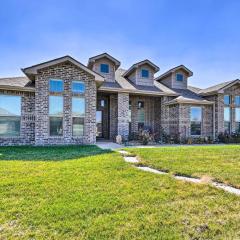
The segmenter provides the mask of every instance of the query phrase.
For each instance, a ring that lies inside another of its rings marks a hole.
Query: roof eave
[[[188,77],[189,77],[193,76],[193,72],[183,65],[181,65],[179,66],[169,70],[158,77],[154,79],[156,80],[154,81],[159,81],[168,76],[169,75],[170,75],[175,72],[179,69],[184,69],[187,73],[188,71]]]
[[[108,92],[116,92],[137,94],[147,95],[164,96],[179,96],[178,94],[162,92],[148,91],[132,89],[124,89],[114,88],[102,87],[98,89],[98,91],[105,92],[105,91]]]
[[[104,82],[104,77],[97,73],[92,70],[91,70],[81,63],[76,60],[70,56],[65,56],[60,58],[54,59],[53,60],[38,64],[39,65],[34,65],[30,67],[24,68],[22,70],[25,75],[32,80],[34,80],[38,70],[43,68],[61,63],[67,61],[72,62],[70,63],[74,64],[83,70],[87,72],[91,75],[95,77],[95,81],[100,83]]]
[[[218,94],[218,91],[210,91],[212,92],[203,93],[199,92],[198,94],[201,96],[210,96]]]
[[[145,59],[147,60],[144,60],[140,62],[134,64],[121,76],[126,77],[127,77],[136,69],[141,66],[145,64],[147,64],[153,68],[154,69],[154,73],[158,72],[160,69],[159,67],[150,61],[151,60]]]
[[[18,91],[31,92],[35,92],[35,88],[27,87],[22,87],[12,86],[0,85],[0,89],[5,90],[14,90]]]
[[[215,103],[211,101],[199,101],[191,100],[193,101],[189,100],[173,100],[171,101],[166,103],[163,105],[168,105],[166,106],[177,104],[184,104],[199,105],[211,105]]]
[[[100,54],[96,56],[89,58],[88,63],[87,67],[88,66],[90,68],[92,68],[94,63],[95,63],[95,61],[101,58],[107,57],[105,58],[107,58],[113,62],[115,65],[117,70],[120,66],[121,64],[120,60],[119,62],[118,60],[107,53],[103,53],[101,54]]]

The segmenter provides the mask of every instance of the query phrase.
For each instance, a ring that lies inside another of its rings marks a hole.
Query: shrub
[[[221,143],[240,143],[240,133],[234,133],[230,134],[225,132],[226,133],[220,133],[218,136],[218,141]]]
[[[143,145],[147,145],[150,141],[154,141],[154,134],[153,134],[148,130],[140,130],[139,133],[139,140]]]

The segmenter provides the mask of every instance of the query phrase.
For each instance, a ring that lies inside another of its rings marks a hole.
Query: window
[[[235,105],[240,106],[240,96],[235,96]]]
[[[144,127],[145,117],[144,106],[144,102],[142,101],[138,101],[138,109],[137,116],[138,126],[138,130],[143,129]]]
[[[105,73],[109,73],[109,65],[107,64],[101,64],[100,67],[100,72]]]
[[[100,106],[103,107],[105,107],[105,101],[102,99],[100,102]]]
[[[230,105],[230,96],[228,95],[224,95],[224,104],[226,105]]]
[[[96,137],[103,137],[102,120],[102,111],[96,111]]]
[[[80,93],[80,94],[85,92],[85,84],[83,82],[77,81],[72,81],[72,92],[75,93]]]
[[[85,99],[82,97],[73,97],[72,100],[72,126],[73,136],[83,136],[84,134],[84,126],[85,108]]]
[[[142,78],[148,78],[149,76],[149,71],[145,69],[143,69],[142,68],[141,73]]]
[[[176,80],[179,81],[183,81],[184,79],[183,74],[176,74]]]
[[[19,136],[20,134],[20,130],[21,110],[21,98],[20,96],[0,95],[0,136]]]
[[[202,108],[200,107],[191,107],[191,135],[195,135],[196,136],[201,135],[201,131],[202,115]]]
[[[62,136],[63,134],[63,97],[61,96],[50,96],[49,99],[49,113],[50,131],[50,136]]]
[[[129,124],[131,121],[131,117],[132,113],[131,108],[132,108],[131,101],[129,101],[129,105],[128,118]]]
[[[236,132],[238,132],[239,134],[240,130],[240,108],[235,108],[235,116],[236,128]]]
[[[59,79],[50,79],[49,84],[49,91],[52,92],[63,92],[63,81]]]
[[[230,118],[231,120],[230,115],[230,108],[228,107],[224,107],[224,128],[225,132],[230,133]]]

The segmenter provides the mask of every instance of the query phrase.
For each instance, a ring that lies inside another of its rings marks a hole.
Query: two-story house
[[[69,56],[63,57],[22,69],[26,77],[0,78],[0,145],[42,145],[65,144],[95,144],[97,137],[114,141],[118,134],[126,138],[131,134],[137,133],[141,129],[147,127],[156,133],[163,131],[167,134],[172,135],[179,134],[181,138],[205,136],[215,138],[220,132],[240,132],[240,81],[236,80],[224,83],[205,89],[194,88],[188,85],[188,78],[194,74],[183,65],[173,68],[159,76],[155,77],[160,68],[149,60],[144,60],[134,64],[128,70],[120,69],[120,61],[105,53],[90,58],[86,66]]]

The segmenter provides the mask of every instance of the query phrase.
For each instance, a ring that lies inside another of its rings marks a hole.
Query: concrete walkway
[[[186,144],[168,144],[150,145],[146,145],[130,146],[126,146],[122,145],[109,141],[104,141],[99,140],[101,141],[97,141],[96,145],[101,148],[104,149],[108,149],[113,150],[123,148],[153,148],[170,147],[185,147],[208,146],[223,146],[228,144],[194,144],[190,145]],[[233,145],[240,145],[240,144],[230,144]]]
[[[115,143],[108,141],[97,141],[96,145],[100,148],[107,150],[106,149],[114,150],[116,149],[123,148],[123,146],[116,143]]]

